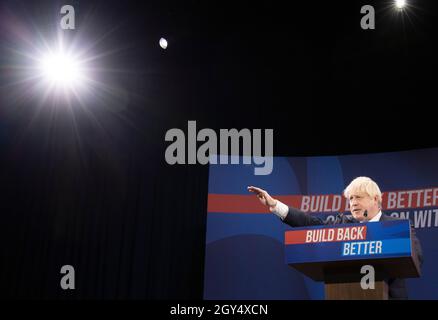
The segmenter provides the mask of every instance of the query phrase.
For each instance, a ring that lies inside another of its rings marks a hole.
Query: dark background
[[[14,72],[9,66],[15,58],[10,49],[21,42],[2,25],[0,55],[0,231],[1,237],[0,294],[9,298],[202,299],[205,230],[208,187],[208,165],[167,165],[163,154],[169,143],[164,141],[166,130],[180,128],[187,132],[187,120],[196,120],[198,128],[274,129],[274,155],[303,156],[394,151],[438,146],[436,139],[437,11],[436,0],[413,1],[405,14],[395,14],[391,1],[265,1],[188,1],[70,1],[76,12],[76,31],[67,31],[66,38],[95,42],[92,53],[112,52],[98,59],[100,78],[121,92],[112,101],[92,100],[82,105],[73,102],[68,109],[58,102],[41,104],[35,99],[16,99],[30,91],[27,85],[9,86]],[[13,16],[32,33],[50,34],[56,30],[62,1],[1,1],[2,16]],[[76,273],[76,290],[64,292],[59,286],[61,265],[74,265]],[[376,8],[376,30],[362,30],[360,8],[367,3]],[[157,44],[161,36],[170,42],[165,51]]]

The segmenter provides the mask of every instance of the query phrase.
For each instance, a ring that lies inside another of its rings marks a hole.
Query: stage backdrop
[[[348,203],[341,193],[351,180],[359,176],[368,176],[377,182],[383,194],[383,212],[388,215],[409,218],[415,227],[424,252],[424,261],[421,278],[407,280],[409,299],[438,299],[438,293],[438,212],[438,148],[390,153],[320,157],[275,157],[272,175],[255,177],[253,165],[210,165],[204,285],[204,299],[324,299],[323,283],[313,281],[285,264],[284,253],[284,232],[292,229],[264,208],[255,196],[247,192],[247,186],[252,185],[261,187],[285,203],[324,219],[333,219],[338,212],[348,211]]]

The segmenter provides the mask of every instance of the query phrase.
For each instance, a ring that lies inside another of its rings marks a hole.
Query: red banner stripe
[[[324,228],[318,229],[296,230],[289,231],[285,232],[285,245],[297,244],[316,243],[328,242],[351,241],[361,241],[366,240],[367,228],[366,224],[361,226],[342,227],[336,228]],[[309,239],[306,237],[309,236]]]
[[[255,195],[235,195],[213,194],[208,194],[208,212],[233,213],[269,213],[269,210],[263,205],[260,202]],[[286,204],[290,206],[299,207],[302,195],[298,195],[296,196],[275,196],[275,198]]]
[[[285,233],[285,243],[286,245],[295,244],[300,244],[305,243],[306,236],[307,230],[298,230],[296,231],[290,232],[290,231]]]
[[[290,206],[294,207],[309,213],[336,213],[349,211],[349,205],[348,200],[341,195],[327,194],[325,195],[286,195],[280,196],[274,195],[275,198]],[[397,210],[411,208],[413,209],[425,207],[438,206],[438,188],[428,188],[424,189],[384,192],[382,202],[383,210]],[[209,194],[208,199],[208,212],[235,213],[267,213],[269,212],[259,201],[254,194],[243,195],[221,194]]]

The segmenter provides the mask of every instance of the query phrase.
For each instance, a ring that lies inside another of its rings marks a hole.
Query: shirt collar
[[[382,211],[380,210],[373,218],[368,221],[369,222],[378,222],[380,219],[382,215]]]

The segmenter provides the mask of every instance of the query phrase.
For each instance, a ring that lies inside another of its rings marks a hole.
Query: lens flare
[[[66,87],[72,87],[80,83],[80,81],[85,79],[84,71],[81,65],[81,62],[72,55],[60,51],[55,53],[51,52],[44,55],[39,59],[39,68],[40,74],[50,85]]]

